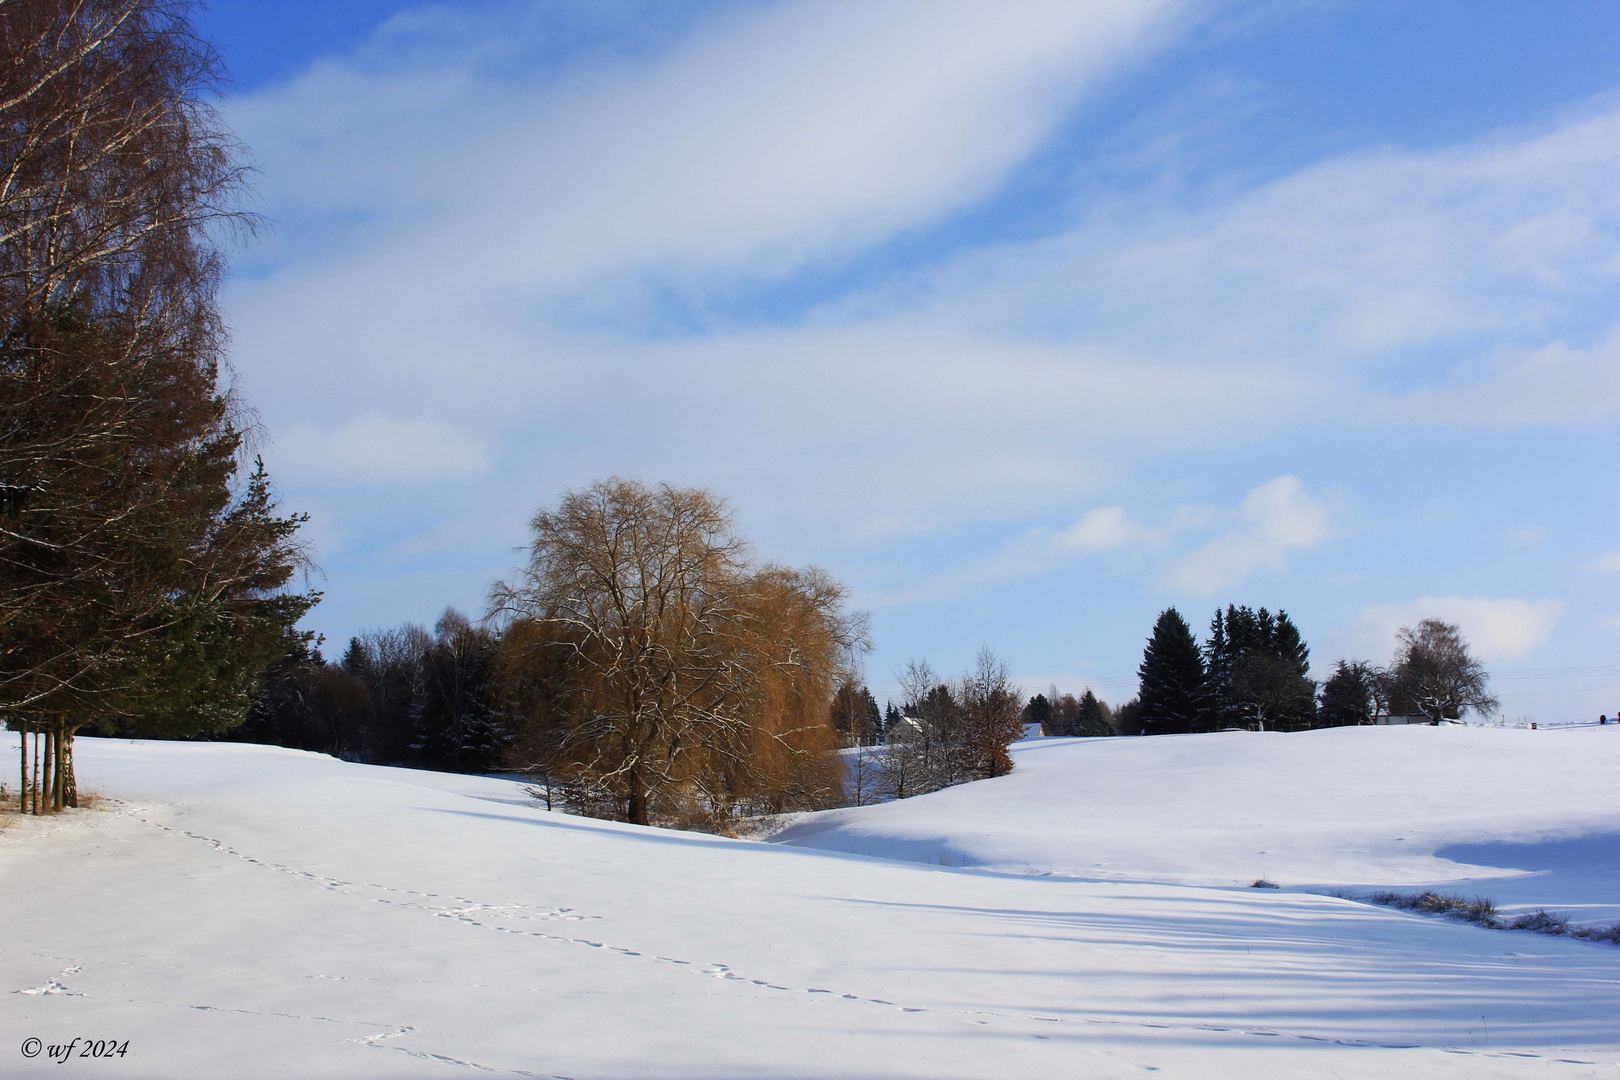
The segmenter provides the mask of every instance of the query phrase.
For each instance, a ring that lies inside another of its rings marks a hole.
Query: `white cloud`
[[[614,312],[613,325],[635,325],[637,282],[650,277],[699,304],[765,277],[850,254],[959,210],[990,192],[1103,77],[1160,42],[1177,7],[1146,0],[1139,4],[1009,4],[991,19],[975,4],[793,4],[735,10],[647,59],[597,60],[514,84],[490,78],[458,52],[366,65],[334,62],[232,107],[232,117],[263,159],[267,210],[289,213],[279,271],[232,286],[238,359],[273,430],[374,408],[390,415],[423,415],[492,441],[532,440],[521,460],[697,479],[790,516],[808,499],[841,536],[902,535],[918,521],[934,532],[1000,515],[1040,513],[1102,490],[1145,457],[1252,440],[1302,422],[1357,414],[1352,358],[1377,366],[1398,346],[1539,326],[1607,281],[1619,216],[1620,112],[1595,109],[1554,129],[1428,153],[1389,151],[1330,161],[1188,213],[1133,195],[1061,236],[977,254],[897,284],[894,278],[794,325],[743,330],[720,320],[682,340],[649,342],[578,328],[575,311]],[[1580,380],[1538,409],[1552,418],[1565,400],[1604,401]],[[1241,552],[1203,556],[1238,569]],[[342,411],[311,419],[312,400]],[[1598,371],[1600,353],[1571,366]],[[704,417],[733,417],[723,433]]]
[[[269,425],[283,431],[322,408],[421,415],[498,439],[539,430],[541,461],[585,447],[593,468],[695,478],[738,495],[825,492],[845,518],[833,526],[854,536],[859,520],[962,519],[1001,506],[1092,490],[1106,469],[1085,446],[1008,434],[1036,394],[1095,403],[1088,442],[1123,432],[1138,439],[1148,418],[1237,404],[1243,417],[1298,396],[1309,380],[1255,367],[1212,376],[1123,354],[1015,343],[895,316],[746,331],[725,327],[655,345],[578,328],[581,311],[617,327],[636,326],[643,282],[701,298],[858,251],[962,209],[993,191],[1103,78],[1157,47],[1182,5],[1171,0],[981,4],[899,2],[795,3],[734,7],[658,53],[586,61],[518,82],[489,76],[464,54],[417,43],[383,59],[324,63],[297,80],[232,104],[230,118],[261,158],[266,211],[286,219],[268,252],[277,269],[235,281],[229,298],[237,356]],[[463,44],[477,34],[449,28],[440,35]],[[736,418],[722,434],[709,417]]]
[[[1166,207],[1147,197],[1112,200],[1093,218],[1064,234],[972,255],[929,275],[940,317],[1008,331],[1056,328],[1098,348],[1126,345],[1138,353],[1222,366],[1239,361],[1310,371],[1336,368],[1345,380],[1345,417],[1355,416],[1366,383],[1395,370],[1404,391],[1439,380],[1447,371],[1412,350],[1445,344],[1448,356],[1494,354],[1506,344],[1533,358],[1508,372],[1505,386],[1456,405],[1455,416],[1477,415],[1481,423],[1580,421],[1614,414],[1617,399],[1611,344],[1588,353],[1556,343],[1566,322],[1587,340],[1606,337],[1615,325],[1612,302],[1620,274],[1620,107],[1606,99],[1546,130],[1506,132],[1473,143],[1427,151],[1386,150],[1329,160],[1192,211]],[[1386,405],[1372,418],[1408,422],[1410,410],[1393,417]]]
[[[1090,510],[1066,527],[1037,526],[1010,539],[999,549],[983,557],[901,589],[875,594],[869,601],[880,607],[948,597],[970,587],[1039,575],[1077,559],[1153,545],[1161,542],[1162,534],[1131,520],[1123,506],[1110,506]]]
[[[1067,526],[1033,530],[934,587],[1035,574],[1090,557],[1117,559],[1181,530],[1228,530],[1162,570],[1166,584],[1201,595],[1271,571],[1335,533],[1332,500],[1285,476],[1220,509],[1194,488],[1181,510],[1143,526],[1119,507],[1122,485],[1170,475],[1176,460],[1363,422],[1406,424],[1438,408],[1488,424],[1588,421],[1614,412],[1614,307],[1620,275],[1620,107],[1605,101],[1551,125],[1429,151],[1389,149],[1340,157],[1256,185],[1187,183],[1168,166],[1156,182],[1101,192],[1049,235],[901,271],[859,263],[852,296],[779,319],[771,314],[800,271],[833,268],[900,236],[926,240],[900,259],[933,259],[933,226],[985,201],[1110,73],[1153,51],[1184,18],[1165,3],[945,4],[872,2],[731,5],[678,41],[509,78],[482,67],[470,47],[334,62],[231,106],[231,120],[262,158],[265,205],[280,231],[228,297],[240,366],[293,471],[338,483],[493,474],[457,514],[469,521],[614,471],[715,487],[747,510],[750,532],[783,535],[824,562],[927,535],[939,560],[964,559],[951,534],[1013,520],[1061,522],[1068,507],[1101,506]],[[520,537],[468,524],[501,551]],[[762,311],[743,301],[785,282]],[[366,511],[353,508],[343,527],[363,532]],[[1492,364],[1452,367],[1487,350]],[[1320,451],[1309,433],[1288,450]]]
[[[1031,529],[1011,540],[998,552],[979,563],[971,572],[975,580],[988,580],[1029,576],[1044,572],[1072,559],[1150,545],[1160,540],[1158,533],[1130,519],[1124,507],[1117,505],[1090,510],[1065,528],[1058,529],[1042,526]]]
[[[799,2],[736,8],[648,60],[595,60],[518,83],[489,77],[457,51],[406,55],[390,65],[325,63],[295,81],[231,106],[231,119],[265,161],[268,200],[322,213],[365,211],[409,228],[400,238],[440,280],[542,291],[575,289],[600,275],[678,265],[774,272],[892,235],[980,198],[1035,149],[1085,90],[1150,46],[1150,34],[1180,5],[1170,0],[1018,3],[994,9],[964,2]],[[357,264],[346,260],[334,272],[346,283]],[[374,238],[383,230],[372,223],[358,233]]]
[[[1053,547],[1067,552],[1090,553],[1112,550],[1152,539],[1151,532],[1129,519],[1123,506],[1111,506],[1090,511],[1068,527],[1052,536]]]
[[[1620,550],[1602,555],[1591,562],[1591,568],[1598,573],[1607,574],[1620,573]]]
[[[1212,520],[1235,520],[1236,527],[1173,561],[1163,575],[1163,585],[1204,595],[1237,584],[1259,570],[1286,573],[1288,554],[1315,546],[1336,535],[1339,512],[1331,501],[1308,494],[1299,478],[1284,475],[1250,490],[1234,512],[1207,507],[1181,507],[1171,514],[1167,526],[1151,527],[1132,519],[1122,504],[1091,509],[1066,527],[1037,526],[1012,537],[996,551],[913,585],[875,598],[875,604],[884,605],[938,599],[973,586],[1041,575],[1078,559],[1108,554],[1139,555],[1161,549],[1174,532],[1207,526]]]
[[[1366,606],[1350,624],[1327,636],[1326,642],[1335,655],[1385,662],[1394,653],[1397,631],[1403,626],[1414,626],[1424,618],[1437,618],[1457,625],[1477,656],[1488,661],[1511,661],[1525,656],[1547,640],[1562,614],[1565,603],[1554,600],[1533,601],[1511,598],[1495,599],[1457,596],[1429,597],[1406,603],[1375,604]]]
[[[1509,529],[1504,536],[1508,544],[1513,547],[1526,550],[1533,550],[1540,547],[1545,542],[1547,531],[1542,525],[1526,525]]]
[[[1284,475],[1256,487],[1245,496],[1238,509],[1239,526],[1173,562],[1162,579],[1167,588],[1207,595],[1238,584],[1260,570],[1286,574],[1289,554],[1316,546],[1336,535],[1338,512],[1329,502],[1308,494],[1299,478]]]
[[[291,478],[339,483],[414,482],[484,473],[491,464],[491,452],[484,443],[437,420],[398,420],[373,411],[359,415],[333,429],[321,430],[307,423],[295,426],[278,440],[273,458],[279,472]]]
[[[1420,424],[1462,427],[1494,427],[1572,423],[1597,423],[1620,417],[1620,335],[1615,335],[1590,350],[1576,349],[1559,340],[1497,367],[1484,379],[1451,380],[1442,385],[1374,403],[1373,414]]]

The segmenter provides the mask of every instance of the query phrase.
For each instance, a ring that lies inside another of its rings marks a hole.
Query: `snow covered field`
[[[1488,930],[1348,901],[1305,889],[1440,884],[1518,905],[1557,907],[1584,922],[1620,917],[1620,728],[1559,731],[1402,728],[1107,740],[1035,740],[1016,746],[1014,775],[891,805],[803,816],[765,844],[548,815],[508,781],[359,766],[266,746],[81,741],[81,784],[108,797],[103,809],[43,820],[7,818],[0,847],[8,932],[1,950],[0,1076],[214,1077],[389,1076],[746,1077],[1339,1077],[1620,1076],[1620,948]],[[61,1046],[74,1038],[128,1040],[125,1057],[57,1063],[20,1052],[29,1037]],[[1261,874],[1283,889],[1243,888]]]

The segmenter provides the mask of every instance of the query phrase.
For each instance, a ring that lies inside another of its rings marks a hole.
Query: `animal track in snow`
[[[63,984],[60,980],[77,973],[82,970],[83,963],[72,963],[61,971],[58,976],[48,979],[40,986],[20,989],[13,992],[33,996],[39,996],[44,995],[82,997],[87,996],[81,992],[72,989]]]
[[[597,940],[577,938],[512,924],[528,922],[580,921],[603,918],[560,907],[548,908],[517,904],[485,904],[463,897],[416,891],[372,883],[360,885],[249,856],[216,839],[156,822],[130,811],[136,819],[162,830],[210,844],[221,853],[263,868],[297,877],[344,895],[455,920],[484,929],[609,952],[649,962],[684,966],[703,976],[740,983],[775,992],[800,994],[856,1004],[880,1006],[909,1014],[928,1013],[967,1019],[976,1024],[989,1022],[978,1017],[1015,1022],[1036,1021],[1122,1028],[1196,1031],[1257,1038],[1328,1042],[1349,1048],[1417,1049],[1415,1044],[1293,1033],[1198,1022],[1158,1023],[1093,1016],[1053,1016],[1017,1011],[953,1006],[919,1007],[818,987],[792,987],[740,975],[727,965],[716,963],[700,966],[688,960],[642,952]],[[420,1059],[438,1061],[472,1069],[553,1080],[567,1080],[553,1075],[498,1069],[478,1063],[387,1044],[386,1040],[403,1036],[415,1029],[404,1027],[358,1040],[379,1049],[395,1050]],[[1449,1053],[1480,1057],[1499,1057],[1504,1051],[1486,1051],[1457,1047],[1438,1048]],[[75,994],[52,979],[46,986],[20,992]],[[355,889],[375,890],[417,900],[368,895]]]

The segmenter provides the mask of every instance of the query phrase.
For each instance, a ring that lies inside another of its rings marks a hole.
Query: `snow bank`
[[[1620,949],[1484,930],[1314,894],[1147,881],[1182,874],[1229,881],[1256,871],[1215,850],[1225,821],[1287,825],[1295,851],[1372,868],[1372,855],[1326,853],[1372,821],[1308,779],[1296,743],[1420,779],[1412,808],[1470,802],[1483,825],[1445,842],[1503,842],[1526,834],[1508,829],[1500,781],[1480,784],[1478,766],[1428,772],[1406,759],[1440,760],[1445,746],[1483,762],[1492,746],[1545,780],[1538,744],[1481,741],[1475,733],[1393,732],[1380,741],[1342,735],[1031,744],[1019,748],[1020,771],[1006,780],[818,821],[822,841],[863,833],[874,843],[940,842],[991,862],[993,835],[1017,848],[996,865],[1029,869],[1116,863],[1111,880],[991,873],[568,818],[533,806],[513,781],[374,768],[259,746],[82,741],[82,783],[109,798],[102,808],[0,828],[8,932],[0,946],[0,1076],[197,1077],[1119,1077],[1151,1070],[1170,1077],[1574,1077],[1617,1069]],[[1527,782],[1519,794],[1546,824],[1602,826],[1603,808]],[[73,1037],[128,1040],[126,1057],[58,1065],[27,1046],[66,1046]],[[1169,836],[1174,803],[1202,839],[1154,852]],[[1082,846],[1113,830],[1106,856]]]

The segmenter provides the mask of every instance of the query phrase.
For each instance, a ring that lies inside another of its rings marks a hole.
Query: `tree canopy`
[[[1195,731],[1205,716],[1205,668],[1202,654],[1184,618],[1174,607],[1163,610],[1156,621],[1138,670],[1140,680],[1139,707],[1140,722],[1149,734]]]
[[[772,810],[824,803],[840,784],[827,753],[838,741],[828,708],[838,687],[851,676],[853,655],[865,645],[865,618],[844,612],[844,589],[823,571],[754,564],[724,502],[707,491],[614,478],[566,495],[534,516],[529,564],[514,578],[491,591],[491,615],[507,629],[506,676],[526,703],[524,746],[540,768],[567,771],[595,787],[623,820],[645,824],[657,817],[718,813],[745,799]]]
[[[305,558],[295,538],[303,516],[278,514],[268,475],[243,452],[252,417],[223,384],[225,336],[216,302],[227,232],[254,224],[239,208],[245,170],[238,148],[208,102],[222,75],[217,56],[190,24],[191,4],[168,0],[41,0],[6,5],[0,24],[0,492],[0,709],[12,725],[43,732],[53,745],[55,798],[72,789],[67,751],[73,731],[88,722],[132,732],[179,734],[220,730],[242,721],[258,674],[297,636],[293,626],[317,596],[286,591]]]
[[[1402,626],[1397,636],[1398,648],[1390,670],[1391,709],[1420,713],[1436,724],[1445,719],[1459,719],[1469,708],[1484,715],[1495,713],[1499,701],[1488,691],[1488,674],[1482,663],[1472,656],[1456,625],[1430,618],[1420,621],[1416,628]]]

